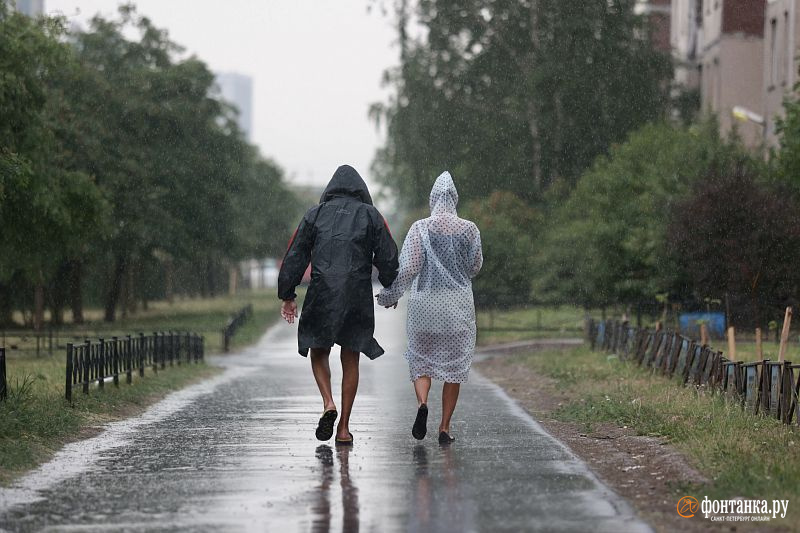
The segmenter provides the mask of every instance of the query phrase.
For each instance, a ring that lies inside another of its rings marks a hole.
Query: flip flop
[[[321,441],[329,440],[332,437],[334,424],[338,416],[338,412],[335,409],[324,412],[318,423],[318,426],[315,433],[317,439]]]
[[[354,442],[354,440],[353,436],[351,432],[349,432],[350,439],[341,439],[337,437],[335,440],[335,445],[340,446],[352,446]]]
[[[427,430],[427,425],[428,410],[427,405],[423,403],[420,406],[417,413],[415,421],[412,427],[412,436],[418,440],[422,440],[426,436]]]
[[[443,432],[440,432],[438,440],[440,445],[448,445],[454,442],[455,438],[451,436],[446,432],[442,431]]]

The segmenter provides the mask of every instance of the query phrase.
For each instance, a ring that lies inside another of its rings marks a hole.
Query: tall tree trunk
[[[206,281],[208,289],[208,293],[210,297],[216,296],[216,288],[214,266],[214,261],[209,257],[206,262]]]
[[[542,176],[541,137],[540,132],[539,115],[535,98],[535,93],[532,92],[533,87],[527,87],[531,94],[531,99],[528,100],[526,108],[528,128],[531,142],[532,158],[532,176],[535,190],[539,195],[543,189]],[[539,6],[539,1],[531,1],[529,7],[530,38],[531,42],[532,54],[531,58],[534,59],[539,50],[540,41]],[[532,59],[530,68],[534,67]]]
[[[58,326],[63,325],[63,314],[67,299],[67,294],[71,267],[69,261],[65,261],[60,264],[54,277],[48,288],[48,299],[51,312],[51,324]]]
[[[44,277],[43,272],[39,270],[35,284],[34,291],[34,305],[33,326],[36,331],[42,331],[44,323],[45,297]]]
[[[228,289],[229,295],[235,295],[237,292],[238,281],[238,277],[239,273],[238,266],[235,264],[229,267],[229,284]]]
[[[84,324],[82,290],[83,262],[79,259],[70,261],[69,291],[70,295],[70,302],[74,324]]]
[[[165,297],[168,303],[171,304],[174,302],[174,264],[172,258],[164,259],[163,266],[164,270],[165,292]]]
[[[11,301],[11,289],[10,284],[0,283],[0,326],[11,325],[13,321],[13,313]]]
[[[114,265],[110,281],[105,300],[105,313],[104,320],[107,322],[114,322],[116,318],[116,309],[119,301],[126,268],[126,260],[124,256],[120,254],[115,257]]]

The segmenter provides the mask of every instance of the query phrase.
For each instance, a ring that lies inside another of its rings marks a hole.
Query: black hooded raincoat
[[[373,264],[378,270],[378,279],[384,287],[390,286],[398,274],[398,255],[397,248],[385,220],[373,205],[366,184],[356,170],[346,164],[337,169],[322,196],[319,204],[308,211],[303,218],[291,241],[280,270],[277,295],[283,300],[295,299],[295,290],[310,262],[312,267],[311,282],[306,295],[299,322],[298,339],[299,353],[306,357],[310,348],[329,348],[334,344],[363,353],[373,360],[385,352],[374,338],[374,303],[371,277]]]

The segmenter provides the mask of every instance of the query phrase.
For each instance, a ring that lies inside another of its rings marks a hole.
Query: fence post
[[[783,363],[788,342],[791,321],[792,315],[792,307],[787,307],[785,311],[785,315],[780,341],[779,354],[778,358],[779,362]]]
[[[111,354],[111,370],[113,373],[113,382],[116,387],[120,386],[119,385],[119,356],[118,341],[118,337],[114,336],[112,337]]]
[[[132,339],[131,335],[126,335],[126,355],[125,359],[126,365],[126,381],[128,384],[132,384],[133,356],[133,349]]]
[[[106,358],[105,347],[105,342],[104,338],[100,338],[99,340],[97,361],[98,365],[98,373],[97,377],[98,383],[99,388],[103,389],[106,370],[105,367]]]
[[[153,332],[153,334],[150,338],[148,342],[149,348],[148,354],[150,355],[150,361],[153,367],[153,372],[157,374],[158,372],[158,359],[157,352],[158,336],[157,332]]]
[[[67,346],[66,361],[66,378],[65,397],[68,402],[72,402],[72,390],[73,368],[73,344],[68,342]]]
[[[160,336],[160,345],[161,369],[166,369],[166,359],[167,355],[166,350],[166,333],[161,331]]]
[[[139,372],[139,376],[142,377],[144,376],[145,364],[145,337],[143,332],[140,332],[137,344],[137,352]]]
[[[84,345],[84,359],[82,385],[82,390],[84,394],[88,394],[89,390],[90,372],[91,368],[93,365],[91,354],[91,341],[87,339]]]
[[[6,360],[5,347],[0,347],[0,401],[7,399],[7,387],[6,364]]]

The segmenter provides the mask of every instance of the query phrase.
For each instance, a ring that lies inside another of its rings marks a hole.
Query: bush
[[[485,199],[469,202],[461,215],[475,222],[481,232],[484,260],[482,271],[475,280],[473,286],[476,303],[479,307],[505,307],[529,302],[531,298],[531,258],[534,248],[533,244],[541,231],[542,217],[540,213],[529,206],[513,193],[498,190]]]

